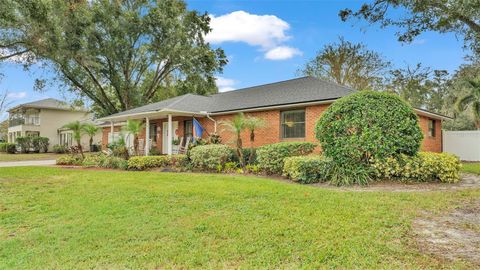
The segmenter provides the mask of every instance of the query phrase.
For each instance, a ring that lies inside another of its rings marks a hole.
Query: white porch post
[[[167,138],[167,151],[168,155],[172,155],[172,151],[173,129],[172,115],[170,114],[168,114],[168,121]]]
[[[150,126],[149,119],[150,118],[146,117],[146,126],[145,143],[145,156],[149,156],[150,146]]]
[[[111,121],[110,124],[110,142],[113,143],[114,143],[114,121]]]

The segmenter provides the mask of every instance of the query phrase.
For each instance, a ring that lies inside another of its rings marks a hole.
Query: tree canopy
[[[325,45],[317,54],[315,58],[306,63],[298,72],[300,75],[312,76],[343,85],[359,90],[370,89],[379,89],[381,85],[385,74],[390,64],[379,53],[367,49],[365,45],[360,43],[356,44],[341,38],[339,42]]]
[[[70,91],[82,97],[86,97],[92,101],[97,113],[101,115],[111,114],[161,99],[174,86],[177,93],[194,92],[201,94],[216,92],[214,74],[221,71],[227,61],[222,49],[213,50],[203,38],[210,31],[208,15],[187,10],[186,4],[180,0],[151,1],[147,0],[97,1],[75,0],[22,1],[12,0],[5,0],[0,3],[0,48],[2,52],[0,60],[22,57],[23,63],[28,66],[34,63],[40,63],[52,68],[56,73],[56,78],[67,86]],[[44,85],[39,81],[38,86]]]
[[[395,26],[401,29],[397,33],[399,41],[404,42],[409,42],[413,41],[415,37],[426,31],[435,31],[443,33],[452,32],[461,35],[465,41],[465,45],[473,49],[475,53],[480,53],[480,1],[448,0],[375,0],[371,3],[365,3],[357,10],[345,9],[340,11],[339,15],[344,22],[353,17],[363,19],[372,24],[377,23],[383,27],[390,26]],[[399,16],[391,9],[401,9],[406,12]]]

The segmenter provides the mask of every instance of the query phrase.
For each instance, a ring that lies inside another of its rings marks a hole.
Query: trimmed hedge
[[[5,152],[10,154],[14,154],[16,151],[16,144],[14,143],[0,143],[0,152]]]
[[[371,164],[377,179],[389,179],[394,180],[424,182],[436,181],[448,183],[457,183],[460,179],[459,173],[461,168],[461,164],[459,158],[452,154],[444,153],[421,152],[414,156],[400,155],[402,156],[376,160]]]
[[[216,170],[223,167],[225,163],[232,160],[232,152],[231,148],[226,145],[218,144],[212,144],[208,145],[203,145],[197,146],[191,149],[189,153],[191,161],[193,167],[209,171]]]
[[[179,167],[183,167],[188,163],[188,159],[186,155],[175,155],[171,156],[141,156],[131,157],[128,161],[128,170],[144,170],[152,168],[169,167],[167,166]]]
[[[81,156],[67,155],[68,156],[63,156],[56,159],[56,164],[59,165],[82,165],[82,160]]]
[[[283,170],[284,163],[284,159],[288,157],[297,156],[307,155],[313,152],[313,151],[317,145],[313,143],[307,142],[280,142],[282,143],[269,144],[258,148],[256,152],[257,157],[256,159],[260,170],[264,171],[268,174],[276,174],[281,175]]]
[[[293,157],[288,157],[284,159],[283,175],[295,182],[306,184],[321,182],[325,182],[329,180],[330,172],[332,164],[331,165],[331,160],[322,156],[297,156]]]
[[[378,159],[397,156],[401,154],[414,155],[418,152],[423,136],[418,123],[418,118],[411,106],[396,95],[384,92],[361,91],[342,98],[333,103],[322,115],[315,125],[316,137],[320,142],[324,154],[340,163],[353,162],[367,164],[371,158]]]

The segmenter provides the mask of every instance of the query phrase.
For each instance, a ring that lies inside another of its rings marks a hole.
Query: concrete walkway
[[[0,168],[3,167],[7,167],[26,166],[41,166],[54,165],[56,164],[56,160],[34,160],[30,161],[22,161],[4,162],[0,162]]]

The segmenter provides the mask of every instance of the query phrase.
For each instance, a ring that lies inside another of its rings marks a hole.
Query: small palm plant
[[[478,130],[480,130],[480,79],[476,79],[478,80],[469,80],[468,83],[470,91],[469,93],[458,100],[457,105],[457,109],[460,111],[465,111],[469,106],[472,110],[475,123],[475,124]]]
[[[249,131],[250,143],[250,148],[251,146],[250,152],[249,163],[252,163],[254,159],[255,155],[254,140],[255,142],[255,130],[256,130],[265,126],[265,122],[262,118],[252,117],[247,117],[245,121],[245,126],[248,131]]]
[[[240,113],[235,116],[234,116],[232,120],[224,121],[220,121],[220,125],[224,126],[226,129],[234,134],[234,138],[236,146],[236,150],[239,161],[243,169],[245,167],[243,153],[242,142],[241,133],[245,130],[246,126],[246,119],[243,113]]]
[[[138,137],[139,135],[143,130],[145,126],[143,122],[138,120],[128,120],[125,126],[123,127],[123,131],[132,134],[134,137],[133,143],[134,145],[134,151],[137,156],[139,155],[138,151],[139,147],[139,141]]]
[[[84,157],[84,155],[81,143],[81,138],[83,134],[82,134],[84,129],[83,128],[84,124],[83,124],[78,121],[73,121],[75,122],[71,122],[63,126],[63,127],[68,129],[72,131],[73,133],[73,137],[77,144],[78,149],[82,157],[83,159]]]
[[[93,151],[93,137],[98,133],[99,129],[97,126],[92,123],[85,123],[83,126],[83,130],[85,134],[86,134],[90,137],[89,142],[89,147],[90,151]]]

